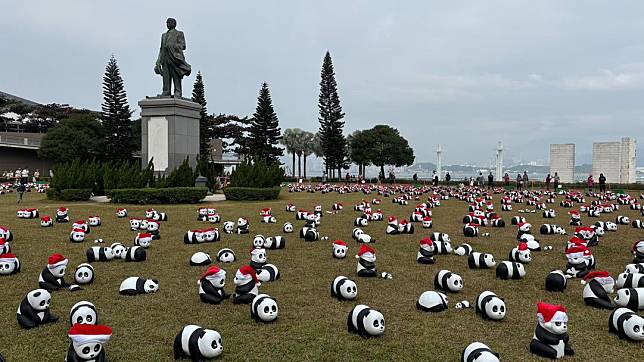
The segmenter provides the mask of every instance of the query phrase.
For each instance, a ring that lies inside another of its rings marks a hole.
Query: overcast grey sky
[[[261,81],[268,81],[282,128],[297,127],[316,131],[320,67],[325,50],[332,52],[342,105],[346,114],[347,132],[387,122],[409,139],[419,161],[434,161],[436,144],[443,144],[445,163],[488,162],[493,158],[496,142],[502,139],[508,151],[506,158],[548,160],[548,143],[577,142],[578,159],[590,156],[592,140],[616,140],[622,136],[634,136],[644,144],[644,1],[599,1],[365,1],[336,0],[318,1],[63,1],[4,1],[0,40],[4,44],[1,61],[0,90],[41,102],[56,102],[100,110],[102,73],[111,53],[117,57],[131,106],[138,110],[137,100],[160,92],[161,79],[152,72],[167,16],[176,17],[187,42],[186,58],[195,71],[184,83],[184,94],[190,94],[197,69],[203,71],[209,112],[252,115]]]

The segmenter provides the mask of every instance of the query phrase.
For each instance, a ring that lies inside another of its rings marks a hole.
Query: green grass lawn
[[[0,352],[10,361],[62,361],[68,348],[68,314],[72,305],[81,300],[92,301],[98,309],[100,323],[113,327],[114,333],[106,348],[110,361],[166,361],[172,359],[172,343],[176,334],[184,325],[195,324],[220,331],[224,346],[223,360],[411,360],[456,361],[465,346],[474,341],[486,343],[506,361],[535,361],[528,348],[536,323],[536,301],[560,303],[568,308],[570,336],[576,355],[565,359],[572,361],[643,361],[644,345],[622,341],[607,332],[609,311],[584,306],[579,279],[570,280],[565,293],[549,293],[544,290],[545,275],[553,269],[564,269],[566,260],[562,250],[569,236],[536,236],[545,245],[553,245],[555,250],[534,253],[525,280],[496,280],[494,270],[469,270],[466,257],[453,255],[439,256],[435,265],[420,265],[415,262],[419,239],[431,231],[450,233],[453,247],[467,240],[477,251],[492,253],[498,261],[507,259],[508,252],[515,246],[516,227],[509,224],[512,215],[524,215],[536,230],[544,222],[568,225],[567,210],[556,206],[558,218],[546,220],[538,213],[499,212],[509,225],[505,228],[482,228],[492,236],[465,240],[462,234],[462,216],[467,213],[467,203],[451,199],[433,210],[434,228],[426,231],[418,223],[415,235],[385,236],[386,221],[372,223],[363,229],[377,239],[377,270],[393,273],[393,280],[357,278],[355,254],[360,246],[350,239],[356,214],[352,206],[365,196],[360,193],[344,195],[282,192],[281,200],[268,202],[221,202],[207,205],[218,209],[224,221],[244,216],[250,220],[250,235],[222,235],[221,242],[197,245],[184,245],[183,236],[187,229],[205,227],[209,224],[196,221],[197,205],[154,206],[169,215],[169,221],[161,223],[161,239],[152,242],[147,261],[140,263],[111,262],[94,264],[96,280],[80,292],[59,291],[52,293],[52,312],[62,318],[56,323],[24,331],[16,322],[16,311],[23,295],[38,287],[38,276],[51,253],[60,252],[70,259],[66,280],[72,283],[75,266],[86,261],[85,252],[95,238],[131,245],[136,232],[130,231],[127,219],[116,219],[115,208],[122,205],[79,202],[64,203],[47,201],[42,194],[27,194],[25,202],[17,206],[14,194],[0,197],[0,225],[8,227],[14,232],[13,251],[22,262],[22,272],[16,275],[0,277]],[[196,280],[207,267],[189,267],[189,258],[196,251],[208,252],[214,259],[219,248],[228,247],[236,251],[236,263],[219,265],[227,271],[226,292],[233,293],[235,270],[248,261],[253,234],[282,235],[281,228],[284,221],[293,221],[297,232],[286,235],[286,249],[268,251],[268,262],[276,265],[282,275],[280,280],[262,285],[259,290],[276,298],[280,309],[278,320],[271,324],[259,324],[251,320],[249,305],[233,305],[231,299],[217,306],[200,303]],[[628,251],[635,240],[644,237],[644,232],[628,225],[606,235],[598,246],[593,248],[599,270],[608,270],[615,278],[633,258]],[[18,208],[37,207],[42,215],[54,215],[56,207],[67,206],[72,221],[98,213],[102,218],[102,226],[93,228],[87,242],[77,245],[68,241],[71,224],[55,224],[53,228],[41,228],[38,220],[17,219],[15,213]],[[414,306],[422,291],[433,290],[433,275],[440,269],[448,269],[463,276],[465,287],[461,293],[449,295],[450,309],[438,314],[419,312]],[[289,202],[310,210],[319,202],[327,211],[337,201],[343,202],[346,209],[338,214],[325,214],[318,230],[330,240],[309,243],[299,240],[297,233],[302,223],[295,221],[295,214],[284,212],[284,206]],[[357,303],[366,304],[384,313],[387,327],[383,337],[368,340],[348,333],[346,325],[347,314]],[[493,291],[505,300],[508,310],[506,318],[499,322],[484,321],[470,309],[453,309],[456,302],[466,299],[472,302],[484,289]],[[160,280],[160,290],[155,294],[126,297],[118,294],[120,282],[131,275]],[[354,302],[340,302],[330,297],[330,284],[337,275],[345,275],[358,283],[358,299]],[[385,216],[396,215],[400,219],[409,217],[415,202],[403,207],[383,198],[382,210]],[[331,257],[331,244],[336,238],[349,242],[348,257],[340,261]],[[622,207],[618,212],[595,219],[583,217],[585,224],[601,220],[614,220],[617,214],[637,218],[639,213]],[[266,206],[272,207],[278,224],[259,223],[259,211]],[[130,216],[143,217],[146,206],[126,205]],[[495,207],[500,210],[500,195],[495,195]],[[526,207],[514,204],[515,211]]]

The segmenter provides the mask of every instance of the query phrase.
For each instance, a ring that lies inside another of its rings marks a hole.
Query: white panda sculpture
[[[281,276],[278,269],[275,265],[271,264],[266,264],[257,270],[257,278],[262,282],[270,282],[278,280]]]
[[[341,301],[348,300],[354,300],[357,296],[357,286],[355,282],[351,280],[344,276],[339,276],[334,279],[331,285],[331,296]]]
[[[174,359],[189,358],[193,361],[200,361],[215,358],[221,355],[224,349],[220,333],[214,330],[209,329],[205,329],[196,325],[187,325],[181,329],[174,339],[173,348]]]
[[[211,263],[211,259],[209,254],[202,252],[195,252],[191,257],[189,262],[190,266],[203,266],[208,265]]]
[[[616,289],[627,288],[639,288],[644,287],[644,273],[622,273],[618,275],[615,285]]]
[[[500,320],[504,318],[506,314],[506,306],[504,300],[491,291],[485,291],[477,296],[475,303],[475,309],[476,313],[481,315],[484,320],[492,320],[496,321]]]
[[[266,294],[260,294],[255,297],[251,303],[251,318],[257,322],[269,323],[274,321],[277,319],[279,311],[278,305],[276,299]]]
[[[126,247],[121,244],[121,243],[116,242],[110,245],[115,259],[125,259]]]
[[[94,325],[98,324],[98,313],[94,304],[88,301],[81,301],[72,306],[69,314],[69,318],[70,326],[77,324],[90,324]]]
[[[360,304],[354,307],[349,314],[347,320],[347,325],[349,333],[356,333],[362,337],[366,338],[369,337],[375,337],[384,334],[385,330],[385,323],[384,316],[380,312],[365,305]]]
[[[520,243],[519,245],[511,250],[509,254],[509,260],[512,261],[521,263],[526,264],[531,262],[531,252],[528,247],[527,243]]]
[[[493,267],[497,264],[493,256],[494,255],[477,252],[472,252],[468,257],[468,265],[470,269],[488,269]]]
[[[486,345],[480,342],[474,342],[469,345],[462,351],[461,358],[461,362],[499,362],[499,354],[493,351]]]
[[[560,305],[553,305],[541,302],[537,304],[537,325],[530,344],[530,352],[539,356],[550,359],[558,359],[567,355],[571,356],[575,354],[572,348],[567,331],[568,318],[566,309]]]
[[[67,332],[68,336],[71,340],[65,359],[66,362],[107,362],[108,360],[104,346],[109,340],[112,334],[112,330],[109,326],[100,325],[75,323]]]
[[[101,262],[105,262],[113,260],[114,256],[111,247],[102,247],[94,246],[87,249],[86,253],[87,261],[90,263],[97,261]]]
[[[619,307],[625,307],[630,309],[634,311],[644,309],[644,288],[624,288],[617,291],[617,295],[614,299],[615,304]]]
[[[267,237],[264,242],[263,247],[270,250],[281,249],[285,248],[286,242],[285,238],[281,236],[275,236],[271,237]]]
[[[615,305],[611,301],[609,295],[614,290],[615,280],[610,276],[608,272],[602,271],[594,271],[589,273],[584,277],[583,282],[585,286],[582,293],[585,304],[594,307],[604,309],[614,309]]]
[[[22,299],[17,312],[17,320],[20,326],[25,329],[30,329],[44,324],[57,322],[56,321],[60,318],[50,313],[51,295],[46,289],[37,289],[31,291]]]
[[[554,270],[549,273],[546,278],[545,283],[545,290],[553,292],[564,292],[567,286],[567,277],[562,270]]]
[[[92,265],[88,263],[82,263],[76,267],[74,275],[74,279],[77,284],[82,285],[86,285],[91,284],[94,280],[94,269]]]
[[[20,262],[16,255],[9,253],[0,254],[0,275],[10,275],[15,274],[20,272]]]
[[[433,313],[441,312],[448,309],[448,297],[444,293],[435,291],[424,291],[420,296],[416,304],[416,309],[427,312],[435,312]]]
[[[159,285],[158,280],[152,279],[146,279],[139,277],[127,277],[121,284],[119,290],[119,294],[131,296],[131,295],[146,294],[153,293],[158,291]]]
[[[125,250],[125,255],[124,260],[127,262],[138,262],[145,261],[147,257],[147,253],[145,249],[143,247],[137,246],[133,246],[128,248]]]
[[[511,261],[502,261],[497,265],[496,270],[496,277],[503,280],[512,279],[521,279],[525,277],[526,273],[525,267],[523,263]]]
[[[617,308],[609,315],[609,332],[616,334],[622,339],[638,342],[644,341],[644,317],[638,315],[628,308]]]
[[[235,261],[236,259],[235,254],[233,250],[228,248],[223,248],[218,251],[217,255],[216,260],[221,263],[231,263]]]
[[[332,249],[332,256],[337,259],[345,259],[348,248],[347,243],[341,240],[336,240],[333,242]]]
[[[457,293],[463,289],[463,280],[461,276],[448,270],[444,269],[436,273],[434,279],[434,285],[435,289],[441,291]]]
[[[293,233],[294,229],[292,223],[289,222],[285,222],[282,229],[284,233]]]
[[[461,256],[469,256],[473,251],[473,249],[471,245],[466,243],[463,243],[457,247],[453,250],[454,254]]]

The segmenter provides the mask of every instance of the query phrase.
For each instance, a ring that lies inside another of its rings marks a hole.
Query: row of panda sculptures
[[[578,227],[566,250],[567,270],[554,271],[546,277],[546,290],[563,291],[569,278],[580,277],[586,284],[582,295],[587,305],[613,310],[609,317],[609,331],[618,334],[620,338],[636,341],[644,341],[644,319],[634,311],[644,308],[644,241],[635,242],[632,249],[635,259],[618,278],[617,283],[605,272],[593,270],[595,262],[588,246],[598,245],[599,230],[615,231],[618,224],[625,225],[619,219],[617,223],[597,222],[594,228]],[[261,322],[275,322],[279,310],[276,298],[260,293],[258,289],[262,282],[277,280],[280,274],[275,266],[267,263],[266,250],[285,248],[286,241],[282,236],[266,237],[258,235],[253,238],[250,263],[238,269],[234,277],[235,291],[231,295],[224,291],[226,272],[211,263],[210,255],[199,251],[192,255],[189,265],[200,266],[210,265],[198,280],[199,297],[204,303],[217,304],[232,297],[235,304],[249,304],[251,319]],[[94,246],[87,250],[88,263],[79,264],[74,275],[76,284],[66,284],[64,276],[68,260],[60,254],[52,254],[39,277],[39,288],[28,293],[21,302],[17,314],[18,323],[28,330],[41,324],[57,322],[58,318],[50,313],[51,291],[66,288],[73,291],[94,281],[94,271],[91,262],[125,258],[139,250],[144,253],[154,236],[145,231],[135,236],[135,245],[128,248],[116,242],[109,247]],[[496,277],[503,279],[519,279],[526,275],[524,264],[531,262],[530,251],[542,250],[538,240],[531,235],[531,226],[524,218],[516,217],[511,222],[518,227],[518,246],[510,251],[508,260],[497,263],[492,255],[474,251],[471,245],[464,243],[453,249],[448,234],[435,232],[420,241],[417,262],[424,264],[433,264],[437,255],[454,255],[467,256],[469,268],[496,268]],[[111,337],[111,328],[98,324],[98,313],[92,303],[83,300],[72,307],[68,335],[71,341],[67,361],[106,360],[103,344]],[[550,359],[574,354],[567,333],[567,312],[563,306],[537,303],[537,326],[529,348],[531,352]],[[175,358],[215,358],[224,351],[219,332],[192,325],[181,328],[174,341],[173,352]],[[422,292],[415,307],[425,312],[440,312],[448,308],[448,293],[457,293],[464,287],[463,278],[445,268],[435,274],[434,283],[435,290]],[[470,193],[443,192],[440,198],[430,198],[429,202],[417,207],[411,219],[422,224],[424,228],[432,228],[431,208],[440,205],[440,200],[458,196],[461,200],[470,201],[478,221],[468,219],[466,225],[482,226],[491,221],[501,228],[500,218],[478,213],[484,204],[480,200],[491,200],[491,195],[476,199],[477,188]],[[347,330],[365,337],[381,336],[385,330],[385,320],[383,314],[363,304],[354,307],[347,317]],[[390,273],[376,271],[376,251],[370,244],[376,241],[357,227],[352,236],[360,244],[356,273],[358,277],[394,278]],[[502,320],[507,312],[503,299],[491,291],[482,291],[473,303],[476,313],[489,320]],[[19,273],[19,261],[11,252],[9,242],[14,238],[9,229],[0,226],[0,275]],[[317,204],[312,213],[300,210],[295,218],[306,221],[300,232],[300,237],[308,242],[321,239],[316,229],[321,220],[322,208]],[[125,295],[152,293],[158,290],[158,280],[131,277],[124,280],[118,292]],[[340,300],[355,300],[357,296],[357,283],[345,276],[338,276],[331,282],[331,296]],[[168,216],[149,208],[144,219],[130,218],[130,230],[159,231],[159,221],[166,221]],[[483,343],[475,342],[462,349],[462,361],[498,360],[498,355]],[[187,244],[216,241],[220,238],[217,227],[188,231],[183,241]],[[369,203],[363,201],[353,209],[364,214],[353,222],[355,226],[364,227],[371,221],[383,220],[381,212],[371,213]],[[414,233],[413,224],[389,217],[386,234]],[[236,222],[224,222],[224,233],[249,234],[249,221],[240,217]],[[222,221],[216,210],[200,208],[198,220],[216,224]],[[339,259],[346,257],[348,245],[343,240],[332,242],[332,256]],[[101,226],[100,216],[91,216],[87,223],[75,222],[73,228],[89,234],[89,226]],[[231,249],[220,249],[216,261],[223,263],[235,261],[235,255]],[[408,189],[405,194],[392,200],[401,205],[430,189],[414,192]],[[565,234],[564,228],[545,223],[540,229],[541,234]],[[269,208],[260,212],[261,222],[276,223]],[[56,222],[70,222],[65,208],[57,210]],[[608,297],[616,283],[619,289],[613,303]],[[281,229],[286,233],[293,232],[293,225],[288,221]],[[465,300],[456,304],[456,308],[470,308],[470,303]],[[127,217],[127,209],[117,209],[117,217]],[[511,202],[522,199],[521,194],[510,193]],[[334,213],[342,210],[342,204],[336,203],[332,208]],[[41,219],[41,226],[49,226],[50,220]],[[386,189],[379,189],[378,193],[388,198]],[[294,205],[289,204],[286,209],[295,212]],[[555,194],[547,194],[551,202]],[[566,196],[566,200],[581,200]],[[72,242],[79,241],[70,236]]]

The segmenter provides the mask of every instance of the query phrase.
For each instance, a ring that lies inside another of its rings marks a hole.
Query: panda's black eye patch
[[[83,354],[87,354],[92,350],[88,347],[84,347],[82,350]]]
[[[79,316],[77,319],[77,323],[81,323],[83,320],[82,316]]]
[[[501,312],[504,312],[505,311],[505,307],[503,306],[501,306],[500,309]]]
[[[561,326],[562,323],[560,322],[555,322],[555,324],[557,327]]]
[[[271,308],[272,311],[275,312],[276,312],[277,308],[274,304]]]
[[[373,322],[373,326],[376,327],[380,326],[379,325],[379,321],[377,320],[376,320]]]
[[[633,330],[635,333],[639,333],[640,329],[640,327],[638,326],[634,326]]]
[[[498,307],[496,306],[495,305],[492,309],[493,312],[497,312],[498,311]]]
[[[211,344],[211,348],[214,349],[216,349],[218,347],[217,342],[216,340],[213,340]]]
[[[45,302],[44,300],[40,302],[40,306],[44,306],[46,304],[46,300]]]
[[[89,314],[86,318],[87,322],[91,322],[90,323],[93,321],[93,317],[90,315]]]
[[[94,348],[94,351],[97,352],[100,350],[101,346],[100,344],[96,344]]]
[[[271,309],[267,306],[265,307],[264,308],[264,313],[268,313],[270,310]]]

